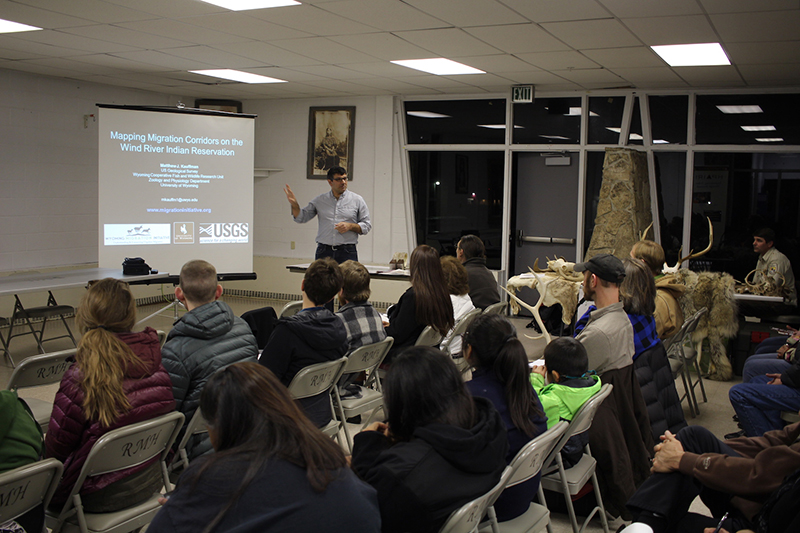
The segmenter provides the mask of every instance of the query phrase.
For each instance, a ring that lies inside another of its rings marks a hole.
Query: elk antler
[[[530,266],[529,269],[533,272],[547,272],[547,270],[543,270],[539,268],[538,263],[538,256],[535,260],[534,264],[533,269],[530,269]]]
[[[641,241],[644,240],[649,231],[652,227],[654,223],[654,222],[651,221],[650,225],[642,232],[640,232],[639,240]]]
[[[690,254],[678,260],[675,266],[671,267],[665,262],[663,270],[666,273],[675,273],[683,262],[689,260],[699,257],[707,253],[711,248],[713,244],[713,225],[709,217],[706,217],[709,225],[709,245],[703,250],[695,254],[690,249]],[[682,249],[679,249],[679,256]]]

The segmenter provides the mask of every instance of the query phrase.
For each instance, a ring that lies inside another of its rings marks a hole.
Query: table
[[[363,265],[369,273],[372,279],[388,279],[409,281],[410,277],[410,271],[406,270],[390,270],[389,267],[372,265]],[[287,265],[286,267],[290,272],[297,273],[305,273],[310,264],[310,263]]]
[[[117,279],[133,284],[146,284],[165,281],[169,277],[169,273],[164,273],[141,275],[123,275],[121,269],[107,268],[90,268],[44,273],[37,273],[7,276],[0,278],[0,296],[74,288],[84,286],[90,281],[109,277]]]
[[[734,293],[734,299],[740,301],[762,302],[775,303],[783,303],[784,300],[783,297],[777,296],[769,296],[749,294],[744,294]]]

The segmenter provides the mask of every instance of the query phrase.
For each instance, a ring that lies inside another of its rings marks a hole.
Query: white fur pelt
[[[709,379],[726,382],[732,378],[732,368],[726,352],[724,340],[734,336],[738,330],[737,304],[734,298],[735,280],[729,274],[716,272],[695,272],[681,268],[675,276],[688,288],[679,301],[685,317],[689,317],[702,307],[706,307],[709,311],[701,319],[693,335],[693,342],[700,343],[707,338],[709,342],[710,354]]]

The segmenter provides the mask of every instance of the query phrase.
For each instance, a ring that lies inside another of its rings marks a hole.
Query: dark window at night
[[[800,144],[800,108],[797,94],[773,94],[769,95],[697,95],[696,100],[696,144],[716,144],[785,145]]]
[[[513,144],[578,144],[580,140],[581,113],[581,97],[572,97],[570,98],[538,98],[529,104],[514,104],[514,121]]]
[[[625,96],[614,96],[612,97],[589,97],[589,109],[590,113],[588,126],[589,130],[588,135],[588,140],[589,144],[602,144],[619,145],[619,134],[621,126],[625,100]]]
[[[649,105],[652,127],[652,144],[687,144],[688,96],[681,96],[649,96]]]
[[[488,100],[415,101],[404,101],[406,117],[408,144],[505,144],[506,99],[492,99]]]

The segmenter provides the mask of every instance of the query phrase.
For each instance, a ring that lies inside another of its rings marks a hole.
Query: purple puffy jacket
[[[52,500],[54,504],[60,505],[65,502],[93,445],[102,435],[114,429],[153,418],[174,411],[174,401],[171,381],[161,362],[160,344],[155,330],[149,327],[142,332],[117,334],[145,364],[144,368],[127,368],[123,384],[124,391],[132,408],[124,414],[110,427],[103,427],[96,421],[87,420],[82,409],[84,394],[80,386],[82,375],[77,363],[73,364],[64,375],[55,399],[49,427],[45,438],[46,456],[56,458],[64,463],[64,470],[61,482]],[[157,457],[145,463],[122,471],[87,478],[81,490],[82,495],[92,493],[128,476],[143,470],[159,459]]]

